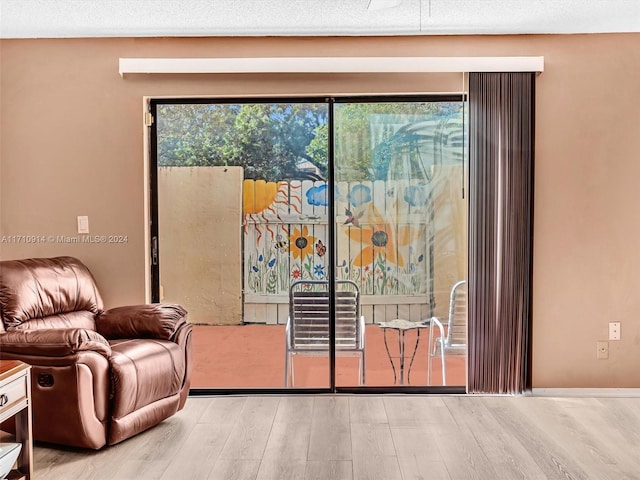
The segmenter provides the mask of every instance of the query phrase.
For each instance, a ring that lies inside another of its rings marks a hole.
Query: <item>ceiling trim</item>
[[[248,58],[119,58],[119,72],[121,76],[128,74],[234,74],[257,73],[417,73],[440,72],[544,72],[544,56],[511,56],[509,57],[270,57]]]

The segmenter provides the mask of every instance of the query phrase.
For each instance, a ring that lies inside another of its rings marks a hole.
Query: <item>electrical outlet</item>
[[[606,341],[597,341],[597,359],[608,359],[609,357],[609,343]]]
[[[615,341],[620,340],[621,328],[621,323],[619,322],[610,322],[609,325],[609,340]]]

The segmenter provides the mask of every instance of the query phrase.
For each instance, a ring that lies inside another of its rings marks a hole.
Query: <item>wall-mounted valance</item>
[[[119,72],[121,76],[128,74],[227,74],[250,73],[417,73],[440,72],[534,72],[541,73],[544,69],[544,56],[515,56],[513,57],[278,57],[246,58],[119,58]]]

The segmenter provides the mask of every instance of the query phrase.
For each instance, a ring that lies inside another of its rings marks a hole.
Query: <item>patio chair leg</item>
[[[365,364],[366,366],[365,359],[365,354],[363,350],[362,353],[360,357],[360,367],[359,365],[360,371],[360,386],[364,386],[365,384],[365,374],[366,376],[365,369]]]
[[[284,383],[285,387],[294,386],[294,380],[293,359],[293,355],[287,351],[285,359],[285,374]]]
[[[289,356],[288,352],[285,352],[285,357],[284,376],[284,386],[286,387],[290,386],[288,385],[289,379]]]
[[[293,388],[295,384],[294,371],[294,357],[295,356],[291,355],[289,363],[290,375],[290,386]]]
[[[444,340],[442,340],[441,343],[441,354],[442,372],[443,386],[446,386],[446,366],[444,350]]]

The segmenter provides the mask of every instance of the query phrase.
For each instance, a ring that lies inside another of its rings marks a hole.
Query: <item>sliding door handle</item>
[[[157,266],[158,264],[158,240],[157,236],[153,236],[152,238],[151,247],[152,266]]]

